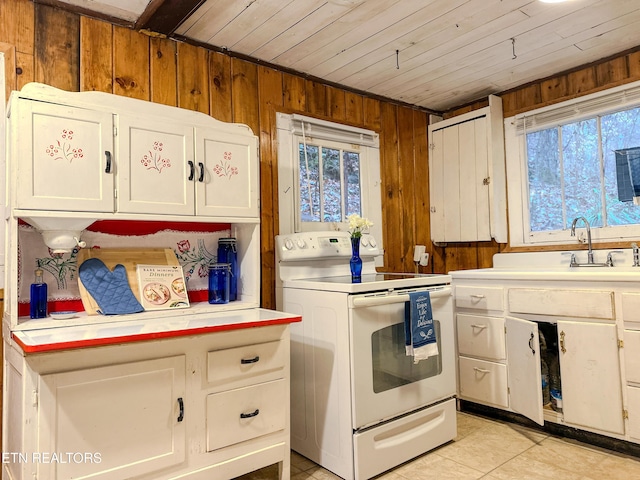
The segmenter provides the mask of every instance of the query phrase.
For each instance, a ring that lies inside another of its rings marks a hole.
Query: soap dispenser
[[[43,271],[40,267],[35,270],[35,281],[31,284],[30,293],[30,318],[34,319],[47,317],[47,285],[43,280]]]

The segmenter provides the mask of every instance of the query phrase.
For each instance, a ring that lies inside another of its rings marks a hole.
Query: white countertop
[[[256,308],[216,313],[205,313],[193,315],[162,318],[152,321],[145,319],[107,323],[87,324],[61,328],[54,327],[32,330],[12,331],[11,337],[25,353],[37,353],[152,340],[204,334],[230,330],[292,323],[301,321],[301,316],[265,309]]]
[[[640,267],[633,267],[632,249],[623,250],[600,250],[594,251],[594,262],[599,263],[605,263],[608,253],[613,251],[614,267],[600,266],[570,266],[570,252],[551,251],[547,252],[504,253],[493,255],[494,268],[463,270],[448,272],[453,279],[485,279],[508,280],[544,280],[590,282],[637,282],[640,286]],[[587,252],[582,250],[574,251],[577,263],[586,263]]]

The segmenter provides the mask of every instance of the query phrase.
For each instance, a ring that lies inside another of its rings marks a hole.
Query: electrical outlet
[[[416,264],[420,262],[422,257],[422,255],[424,255],[426,250],[426,246],[424,245],[415,245],[414,250],[414,256],[413,260]]]
[[[419,261],[419,265],[422,266],[426,266],[428,265],[429,257],[429,253],[425,253],[422,253]]]

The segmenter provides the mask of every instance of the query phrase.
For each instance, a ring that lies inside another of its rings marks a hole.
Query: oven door
[[[352,354],[352,391],[353,429],[357,430],[454,396],[456,391],[455,356],[452,293],[450,285],[353,295],[349,296],[349,311]],[[439,354],[415,364],[412,356],[406,356],[404,326],[405,304],[409,299],[408,292],[429,290]]]

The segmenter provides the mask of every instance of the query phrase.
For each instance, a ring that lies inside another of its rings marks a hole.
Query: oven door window
[[[426,359],[414,364],[414,358],[405,354],[405,342],[404,323],[398,323],[373,332],[371,336],[372,350],[373,389],[375,393],[379,393],[422,380],[440,375],[442,371],[442,363],[441,354]],[[442,352],[440,340],[440,322],[434,319],[438,346],[438,351]]]

